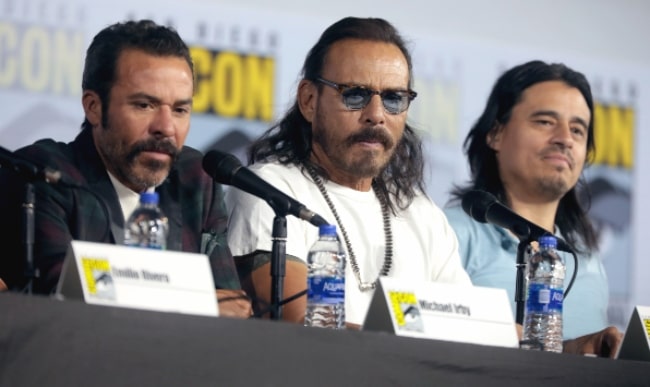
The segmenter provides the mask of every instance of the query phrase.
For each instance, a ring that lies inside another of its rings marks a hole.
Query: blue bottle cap
[[[538,241],[540,245],[540,247],[549,247],[556,248],[557,246],[557,240],[555,236],[550,235],[547,235],[539,237]]]
[[[335,225],[327,224],[323,225],[319,225],[319,235],[322,236],[327,235],[332,236],[336,236],[337,234]]]
[[[140,203],[145,204],[158,204],[159,200],[159,194],[156,192],[145,192],[140,195]]]

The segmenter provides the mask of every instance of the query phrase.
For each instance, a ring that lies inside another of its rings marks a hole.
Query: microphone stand
[[[531,238],[531,231],[529,226],[525,224],[518,224],[517,226],[510,229],[510,230],[519,240],[516,259],[516,286],[515,291],[516,313],[516,323],[523,325],[525,306],[526,299],[525,276],[526,263],[525,258],[526,250],[534,238]]]
[[[516,313],[516,323],[523,325],[526,298],[525,275],[526,264],[525,259],[525,254],[528,247],[531,242],[528,238],[521,238],[518,246],[516,260],[516,286],[515,291]]]
[[[287,226],[286,217],[283,215],[279,215],[277,210],[276,215],[274,219],[272,233],[271,271],[272,282],[271,285],[270,315],[273,320],[282,320],[282,307],[280,303],[283,297],[283,289],[284,279],[286,272],[286,252]]]
[[[34,218],[35,201],[34,186],[30,181],[25,184],[25,193],[23,206],[23,220],[22,241],[24,245],[25,271],[25,275],[27,282],[25,289],[27,294],[32,294],[33,280],[39,277],[38,269],[35,269],[34,264],[33,250],[34,244],[34,231],[35,227]]]
[[[33,280],[39,277],[39,272],[34,266],[34,256],[33,254],[35,227],[34,215],[35,211],[35,190],[33,182],[40,177],[39,172],[36,166],[17,156],[12,152],[0,146],[0,167],[4,167],[25,178],[24,193],[24,201],[22,205],[22,242],[24,246],[24,274],[27,280],[24,290],[26,293],[31,294],[33,289]]]

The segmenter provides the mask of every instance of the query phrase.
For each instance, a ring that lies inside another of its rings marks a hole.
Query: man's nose
[[[173,135],[175,131],[175,127],[172,115],[172,111],[171,107],[165,105],[161,105],[155,114],[154,120],[151,122],[150,131],[153,135],[160,137],[169,137]]]
[[[380,95],[374,94],[371,98],[368,104],[362,110],[362,119],[366,122],[371,123],[372,125],[385,124],[386,111],[382,101]]]

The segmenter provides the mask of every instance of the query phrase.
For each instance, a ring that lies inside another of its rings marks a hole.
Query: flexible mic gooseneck
[[[296,200],[282,192],[258,176],[249,169],[243,166],[237,157],[233,155],[215,150],[211,150],[204,156],[202,164],[206,173],[219,183],[233,186],[264,200],[272,207],[277,214],[284,215],[289,214],[307,221],[317,227],[324,224],[329,224],[321,216],[308,209],[302,204]]]
[[[490,223],[510,230],[521,241],[536,241],[540,237],[546,235],[553,235],[553,233],[527,220],[514,212],[500,202],[495,196],[488,192],[479,190],[472,190],[463,195],[461,204],[464,211],[475,220],[482,223]],[[557,248],[563,251],[573,253],[573,249],[561,238],[556,237],[558,243]]]
[[[490,223],[507,229],[517,236],[521,244],[536,241],[542,236],[554,234],[520,216],[501,203],[495,196],[488,192],[479,190],[473,190],[463,194],[461,203],[463,210],[471,217],[475,220],[481,223]],[[569,253],[573,256],[574,264],[574,270],[568,285],[564,293],[564,297],[568,296],[576,277],[578,269],[578,263],[577,254],[569,244],[561,238],[556,236],[557,242],[557,249]],[[525,300],[524,295],[518,295],[517,323],[521,323],[523,310],[518,301]],[[518,256],[517,260],[519,270],[520,265],[524,265],[523,258]],[[518,251],[518,254],[523,252]]]
[[[11,169],[18,174],[23,176],[28,179],[33,181],[42,180],[51,184],[58,183],[62,178],[61,172],[55,169],[46,166],[44,167],[38,165],[0,146],[0,166]]]
[[[203,159],[203,168],[214,180],[220,183],[233,186],[264,200],[272,207],[275,212],[272,231],[272,246],[270,264],[271,283],[270,296],[270,319],[278,320],[282,319],[282,314],[284,279],[286,272],[286,249],[287,229],[285,216],[289,214],[307,221],[313,225],[319,226],[327,223],[322,217],[309,210],[302,204],[277,189],[247,168],[243,167],[238,159],[233,155],[215,150],[207,152]]]

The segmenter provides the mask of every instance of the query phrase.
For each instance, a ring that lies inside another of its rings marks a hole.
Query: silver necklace
[[[379,277],[387,275],[392,265],[392,252],[393,248],[391,223],[387,204],[384,198],[377,194],[377,188],[374,181],[372,183],[375,194],[380,202],[382,214],[385,237],[385,252],[383,264],[377,279],[372,282],[366,282],[362,281],[359,267],[346,230],[330,197],[326,189],[322,180],[312,168],[307,166],[306,169],[312,179],[315,183],[321,193],[337,222],[347,248],[351,266],[361,292],[368,291],[375,289]]]

